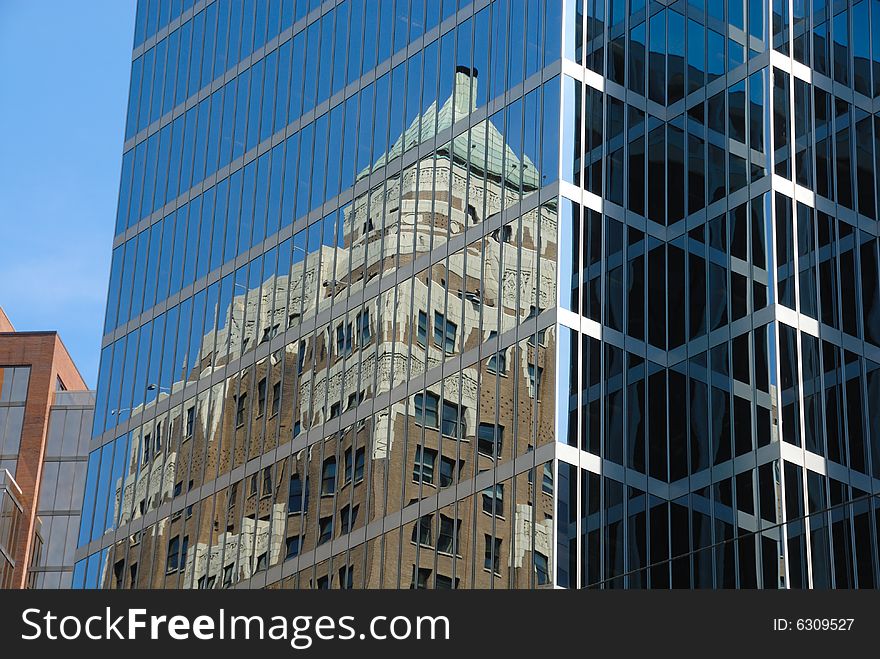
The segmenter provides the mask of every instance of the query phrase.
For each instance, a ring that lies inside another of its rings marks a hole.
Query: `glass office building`
[[[138,7],[122,174],[93,435],[73,586],[113,588],[576,588],[875,587],[878,583],[877,529],[880,518],[880,323],[876,159],[880,157],[880,116],[871,113],[880,90],[880,2],[757,0],[342,0],[142,0]]]

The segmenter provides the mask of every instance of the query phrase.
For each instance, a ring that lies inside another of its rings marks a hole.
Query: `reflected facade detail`
[[[73,586],[91,588],[204,588],[873,587],[877,573],[878,391],[877,233],[873,152],[871,94],[840,97],[820,71],[808,79],[822,20],[835,21],[839,7],[791,17],[763,1],[649,3],[636,0],[384,1],[377,12],[366,0],[185,3],[174,16],[164,2],[139,2],[121,185],[93,432]],[[854,51],[836,49],[834,64],[877,77]]]
[[[161,136],[179,121],[150,113],[145,132],[130,123],[125,160],[132,159],[131,183],[123,177],[95,425],[78,551],[77,586],[116,588],[491,588],[551,586],[553,580],[554,414],[558,213],[560,54],[553,35],[560,33],[561,7],[531,1],[532,28],[506,33],[521,8],[514,3],[419,3],[374,15],[370,3],[231,3],[217,1],[190,20],[211,21],[240,4],[279,35],[253,57],[231,58],[244,101],[223,86],[221,106],[183,129],[186,178],[175,162],[173,187],[154,174],[150,149],[167,163]],[[187,25],[187,13],[136,47],[135,69],[147,65]],[[132,108],[137,126],[148,106],[139,96],[168,92],[155,71],[149,88],[133,74]],[[229,14],[217,38],[250,42],[248,22]],[[348,33],[364,39],[362,63],[338,43]],[[422,44],[416,55],[400,59],[407,42]],[[198,149],[198,174],[189,174]],[[141,2],[141,21],[152,11]]]

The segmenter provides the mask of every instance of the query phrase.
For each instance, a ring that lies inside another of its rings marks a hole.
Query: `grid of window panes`
[[[562,178],[592,194],[560,201],[560,307],[598,323],[599,331],[559,329],[558,439],[596,458],[580,469],[560,461],[556,583],[573,587],[873,587],[877,583],[878,463],[880,459],[880,311],[876,209],[880,120],[872,113],[880,2],[794,2],[790,19],[788,2],[751,1],[658,3],[635,0],[582,1],[567,16],[565,57],[584,66],[582,75],[563,78]]]
[[[191,7],[192,27],[149,17],[150,5],[138,7],[148,24],[136,41],[129,119],[94,426],[96,448],[89,456],[74,587],[535,587],[551,583],[553,569],[555,325],[558,212],[560,61],[561,1],[383,2],[377,14],[359,0],[321,3],[243,3],[242,18],[224,17],[220,0]],[[171,45],[177,30],[201,35],[204,50]],[[191,83],[163,108],[182,71]],[[206,59],[224,38],[227,45],[222,66]],[[189,68],[155,64],[187,52]],[[208,34],[214,10],[229,26]],[[272,26],[250,40],[250,20]]]
[[[880,497],[839,480],[786,461],[775,460],[671,498],[665,492],[600,475],[560,461],[557,548],[559,586],[594,588],[806,588],[875,588],[878,582],[876,528],[880,518]],[[778,493],[784,479],[786,524],[782,524]],[[812,563],[811,582],[807,563]]]
[[[13,486],[6,477],[6,472],[0,472],[0,588],[11,588],[15,564],[13,553],[17,541],[23,515],[23,509],[16,496],[19,492],[17,485]]]
[[[30,577],[34,588],[70,588],[80,517],[94,407],[94,397],[88,392],[73,392],[57,391],[49,417],[47,441],[44,455],[37,513],[42,523],[40,530],[41,546],[29,569]]]
[[[775,255],[777,303],[817,322],[810,332],[779,324],[779,413],[782,441],[804,449],[807,456],[818,456],[825,467],[824,475],[785,462],[786,517],[799,517],[829,507],[833,510],[850,499],[869,512],[866,493],[876,492],[880,466],[880,316],[880,277],[878,273],[877,164],[880,153],[880,121],[872,102],[880,93],[880,2],[866,1],[794,2],[791,15],[787,7],[774,5],[773,49],[793,59],[791,71],[773,68],[774,173],[798,185],[798,195],[775,193]],[[874,527],[853,520],[856,548],[842,546],[846,525],[802,523],[788,525],[789,577],[793,586],[875,587],[876,582],[877,526],[880,519],[873,501]]]
[[[24,366],[0,366],[0,470],[6,469],[14,478],[16,472],[24,420],[24,416],[30,376],[30,367]]]

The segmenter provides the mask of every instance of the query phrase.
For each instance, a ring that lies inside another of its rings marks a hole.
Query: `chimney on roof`
[[[455,98],[454,102],[456,119],[460,118],[476,110],[477,82],[478,71],[462,65],[456,66],[455,85]]]

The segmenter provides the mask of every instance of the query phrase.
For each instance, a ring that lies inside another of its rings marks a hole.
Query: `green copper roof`
[[[452,140],[452,158],[460,162],[469,163],[472,168],[484,172],[497,179],[503,179],[515,187],[519,186],[521,178],[523,189],[535,189],[540,186],[540,174],[528,155],[521,160],[507,144],[504,137],[492,122],[486,119],[473,126],[469,132],[462,133]],[[427,142],[475,109],[474,103],[467,101],[476,97],[476,77],[459,69],[456,73],[455,92],[444,103],[438,112],[436,101],[423,114],[417,116],[389,150],[377,159],[373,166],[365,169],[357,175],[359,180],[398,157],[405,151],[419,144]]]

